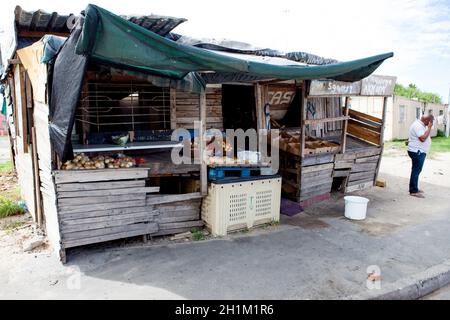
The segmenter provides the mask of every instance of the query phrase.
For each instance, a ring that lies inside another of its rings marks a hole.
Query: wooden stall
[[[306,82],[301,85],[300,114],[300,126],[283,128],[280,139],[280,168],[283,178],[283,195],[306,206],[329,198],[332,190],[347,192],[364,189],[375,184],[379,168],[383,146],[383,134],[385,118],[385,111],[381,119],[348,108],[348,97],[354,95],[383,96],[385,105],[388,96],[392,95],[396,77],[372,76],[355,83],[349,83],[325,80]]]
[[[62,16],[41,11],[25,12],[18,6],[15,13],[16,37],[22,41],[21,47],[13,45],[2,75],[9,112],[8,117],[13,145],[15,165],[26,203],[38,225],[45,229],[51,243],[65,262],[67,248],[136,236],[148,237],[178,233],[202,227],[201,204],[208,192],[208,182],[261,184],[261,190],[243,190],[239,196],[232,189],[228,194],[229,218],[241,226],[241,219],[248,212],[265,220],[276,221],[279,212],[272,212],[274,208],[279,208],[280,180],[275,172],[269,172],[255,150],[247,150],[246,145],[231,155],[233,162],[228,164],[209,155],[211,140],[206,139],[208,129],[214,129],[223,135],[225,129],[256,129],[261,133],[280,128],[280,173],[283,178],[283,192],[290,198],[303,203],[328,196],[336,178],[343,179],[342,185],[349,190],[357,189],[376,178],[382,149],[383,119],[376,119],[341,106],[341,97],[353,94],[368,94],[388,85],[381,80],[348,84],[331,81],[294,80],[309,78],[318,79],[335,77],[336,68],[307,68],[296,68],[305,65],[304,56],[326,63],[334,62],[309,54],[296,52],[288,56],[276,57],[280,52],[272,50],[242,50],[209,44],[213,49],[204,50],[201,43],[189,44],[168,33],[185,19],[158,16],[124,17],[115,16],[92,4],[86,14],[95,12],[119,20],[124,29],[107,35],[109,28],[95,28],[95,37],[86,41],[80,40],[78,31],[95,27],[91,22],[69,30],[70,24],[83,22],[72,16]],[[171,138],[174,129],[187,128],[191,156],[196,154],[197,162],[174,164],[171,151],[184,147],[183,141]],[[354,70],[358,80],[367,75],[366,67],[391,57],[392,53],[339,64],[343,75]],[[123,52],[99,59],[122,42],[127,42],[129,52]],[[103,53],[94,57],[95,46],[90,47],[102,35]],[[73,60],[80,65],[74,78],[67,78],[67,70],[71,70]],[[68,41],[53,37],[40,38],[50,34],[67,37]],[[88,46],[86,55],[77,52],[83,44]],[[239,202],[240,214],[236,213],[235,202]],[[246,215],[246,221],[252,225],[252,216]],[[256,157],[256,162],[245,159],[250,155]],[[224,178],[230,171],[238,174]],[[141,41],[143,36],[147,36],[149,41]],[[194,128],[197,119],[200,125]]]

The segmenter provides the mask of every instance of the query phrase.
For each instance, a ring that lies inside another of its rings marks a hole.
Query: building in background
[[[385,142],[396,139],[407,139],[410,125],[422,115],[431,113],[435,116],[436,120],[431,133],[432,137],[437,136],[438,130],[445,131],[445,116],[448,111],[448,105],[422,102],[404,97],[395,95],[388,98],[384,138]],[[351,109],[365,113],[380,118],[382,113],[383,103],[383,98],[379,97],[351,97],[349,105]]]

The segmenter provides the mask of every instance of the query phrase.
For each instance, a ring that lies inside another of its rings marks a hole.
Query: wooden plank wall
[[[15,145],[14,149],[15,155],[15,168],[17,173],[21,196],[25,200],[27,207],[33,218],[36,222],[35,209],[35,201],[32,154],[28,144],[29,141],[27,127],[27,105],[25,81],[26,73],[22,65],[18,64],[14,66],[14,75],[13,79],[14,83],[14,97],[15,129]]]
[[[52,152],[48,127],[48,123],[49,109],[47,104],[39,102],[35,100],[34,109],[34,121],[36,132],[36,148],[38,160],[39,174],[40,187],[42,202],[42,209],[45,226],[46,231],[52,245],[57,250],[59,250],[60,242],[59,228],[57,215],[55,187],[52,174]]]
[[[351,109],[350,108],[349,113],[350,118],[348,121],[347,134],[365,141],[371,144],[379,146],[381,143],[381,138],[382,126],[383,122],[382,119],[377,118]]]
[[[358,190],[361,190],[374,185],[376,176],[377,165],[381,155],[381,147],[373,147],[362,150],[350,151],[343,154],[337,154],[335,157],[335,162],[333,172],[333,177],[342,177],[346,179],[345,186],[345,192],[350,192]]]
[[[330,194],[331,190],[333,177],[332,176],[334,164],[334,154],[322,154],[313,156],[309,156],[302,159],[281,151],[280,156],[280,172],[283,178],[282,183],[282,190],[284,195],[290,199],[301,203],[309,199],[326,194]]]
[[[72,247],[142,235],[162,235],[188,231],[194,227],[199,227],[203,225],[200,219],[200,203],[202,196],[198,193],[178,194],[168,195],[158,194],[159,187],[146,186],[146,180],[148,176],[148,170],[141,168],[122,169],[87,170],[79,171],[54,171],[54,177],[56,185],[58,214],[62,245],[64,249]]]
[[[321,97],[315,98],[308,98],[307,100],[308,104],[312,104],[314,107],[316,113],[314,115],[309,111],[307,112],[306,116],[306,120],[315,119],[336,118],[342,116],[343,108],[341,107],[340,98],[338,97],[329,98]],[[325,137],[339,135],[342,129],[342,121],[332,121],[334,122],[320,123],[306,126],[306,135],[320,138]]]
[[[199,102],[199,95],[194,93],[179,91],[175,91],[175,98],[171,98],[171,106],[172,104],[171,112],[175,111],[175,116],[171,115],[172,126],[176,125],[176,128],[194,129],[194,121],[199,120],[199,111],[200,107]],[[222,101],[222,90],[221,85],[216,85],[206,87],[206,114],[207,118],[206,127],[207,129],[212,128],[223,130]]]

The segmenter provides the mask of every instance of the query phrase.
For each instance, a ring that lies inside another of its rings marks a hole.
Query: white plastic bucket
[[[346,196],[344,197],[345,203],[345,217],[349,219],[356,220],[362,220],[366,218],[367,205],[369,201],[369,199],[363,197],[355,196]]]

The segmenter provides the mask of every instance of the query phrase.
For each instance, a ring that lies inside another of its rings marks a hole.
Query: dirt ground
[[[450,152],[448,153],[437,153],[427,157],[420,178],[420,183],[430,184],[447,187],[450,187]],[[409,179],[411,165],[411,161],[404,151],[392,148],[392,149],[385,150],[380,171],[381,173],[381,178],[383,175],[390,175]]]

